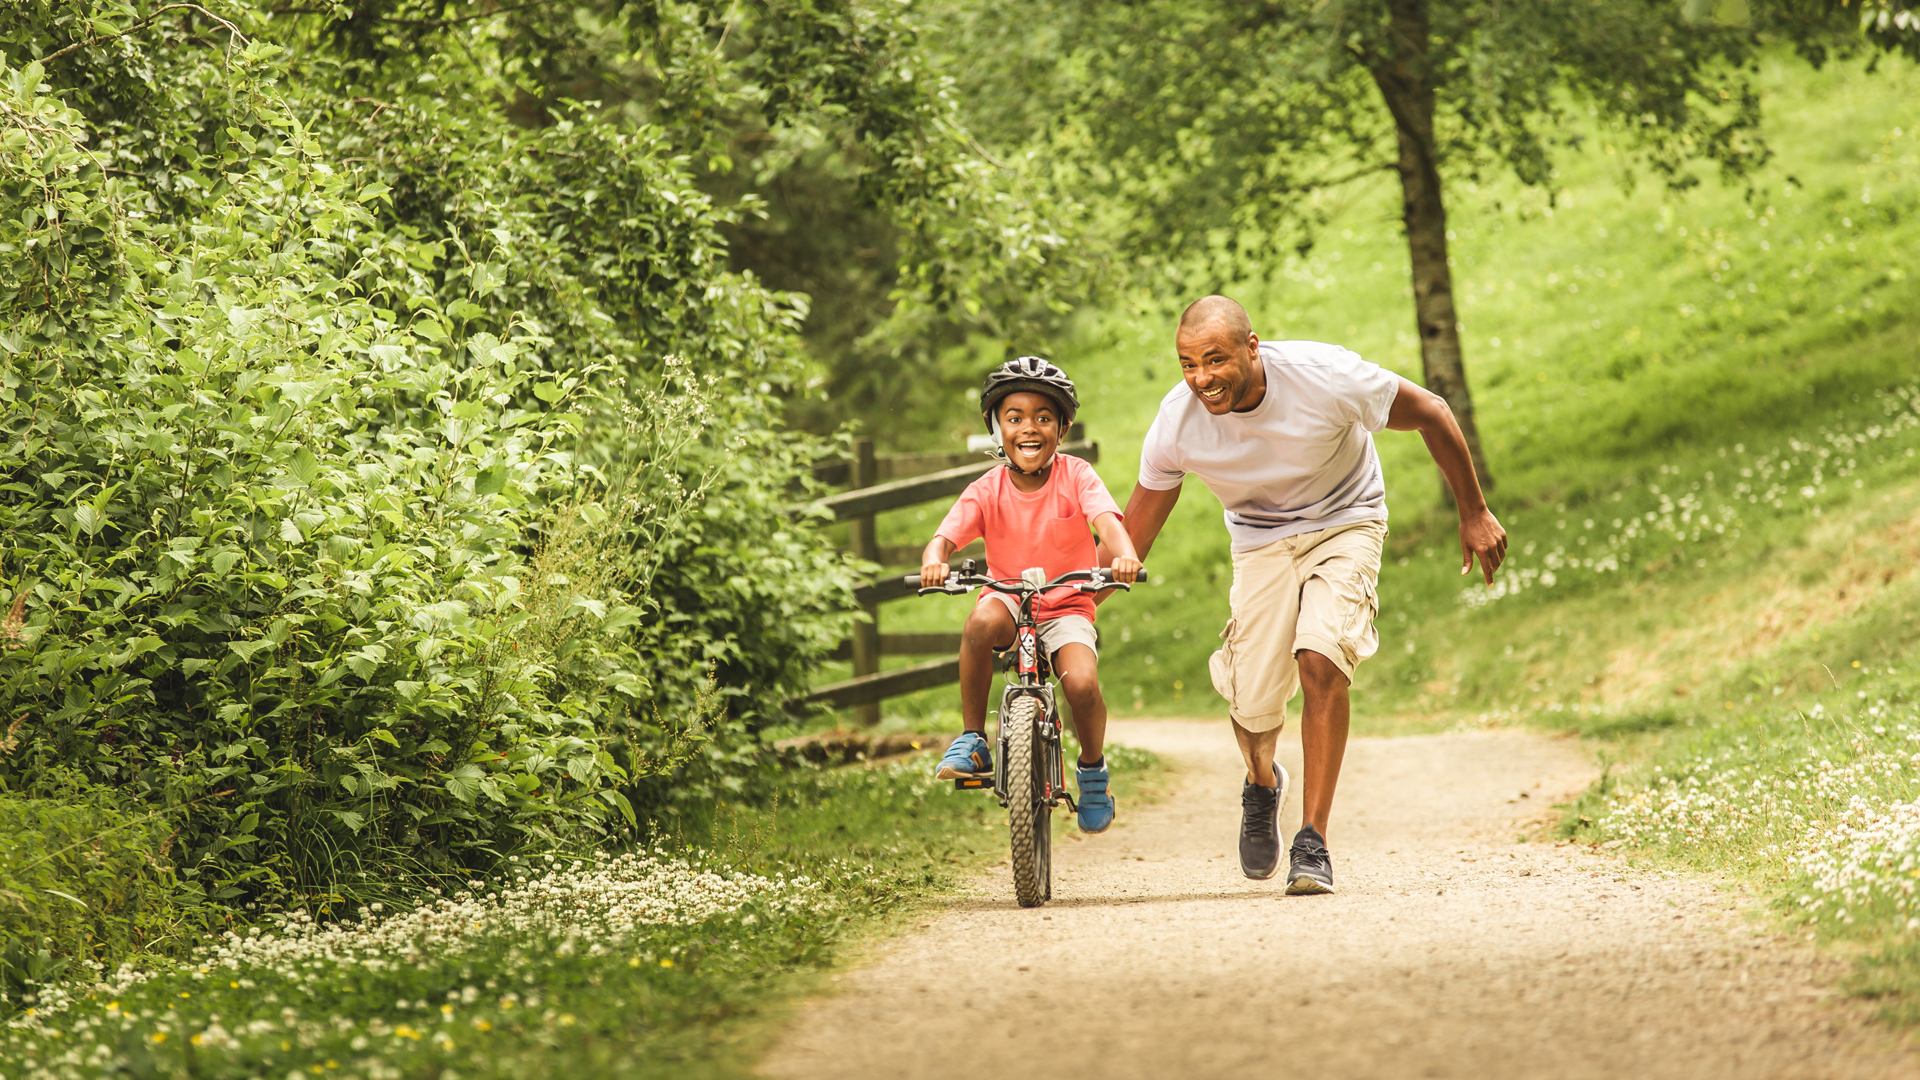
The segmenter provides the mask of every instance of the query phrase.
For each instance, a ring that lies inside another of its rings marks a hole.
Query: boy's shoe
[[[951,745],[936,769],[936,779],[953,779],[991,772],[993,768],[990,748],[984,736],[976,732],[963,732]]]
[[[1290,853],[1288,895],[1319,895],[1333,893],[1331,860],[1323,838],[1312,826],[1304,824],[1293,840]]]
[[[1103,757],[1096,765],[1090,766],[1076,762],[1076,778],[1079,791],[1077,823],[1083,833],[1102,833],[1110,827],[1115,816],[1115,802],[1109,791],[1110,774]]]
[[[1280,856],[1280,841],[1278,827],[1279,812],[1284,803],[1290,779],[1286,771],[1275,762],[1272,767],[1277,784],[1270,789],[1250,782],[1243,783],[1243,817],[1239,842],[1239,852],[1243,873],[1250,879],[1265,880],[1274,876],[1278,868]]]

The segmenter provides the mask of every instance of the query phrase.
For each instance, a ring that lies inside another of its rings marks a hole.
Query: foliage
[[[699,191],[665,130],[562,102],[534,129],[521,128],[486,90],[502,88],[497,23],[427,37],[404,55],[370,63],[353,40],[293,34],[291,54],[264,43],[266,14],[46,3],[6,29],[4,46],[54,64],[7,70],[5,386],[8,407],[5,704],[18,731],[0,776],[30,786],[57,764],[178,814],[182,881],[216,899],[335,887],[364,892],[399,868],[451,873],[525,842],[632,814],[617,786],[682,759],[720,709],[741,738],[765,721],[838,637],[852,569],[788,508],[818,446],[781,428],[777,412],[807,370],[792,338],[805,304],[729,271],[722,229],[737,213]],[[208,49],[200,32],[212,21],[229,50]]]
[[[115,961],[170,935],[179,915],[173,905],[173,884],[167,868],[168,826],[154,815],[131,816],[98,798],[27,799],[0,794],[0,1016],[13,1012],[29,994],[89,965],[97,975],[102,963]]]
[[[17,189],[8,217],[47,213],[41,233],[23,242],[43,281],[61,281],[65,210],[102,204],[123,216],[96,241],[126,266],[120,296],[84,306],[18,297],[8,312],[6,562],[14,614],[4,672],[7,714],[19,731],[5,771],[10,784],[32,786],[62,767],[156,805],[201,802],[179,839],[181,875],[217,899],[360,876],[350,864],[375,851],[442,868],[573,820],[592,821],[618,803],[597,798],[620,773],[600,747],[585,701],[569,700],[553,669],[562,654],[507,656],[526,620],[512,547],[536,517],[541,490],[578,481],[563,454],[579,418],[513,408],[516,389],[559,403],[577,380],[545,381],[530,333],[504,341],[482,330],[440,349],[419,317],[409,330],[353,288],[370,219],[348,177],[323,165],[296,117],[256,97],[250,129],[235,126],[226,156],[202,164],[223,181],[197,221],[132,220],[125,193],[95,170],[92,190]],[[9,110],[79,154],[84,137],[76,116],[38,93],[39,67],[10,72]],[[18,173],[36,156],[29,143],[7,165]]]

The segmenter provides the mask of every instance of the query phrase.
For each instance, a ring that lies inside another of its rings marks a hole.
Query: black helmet
[[[1062,431],[1071,424],[1078,405],[1074,383],[1061,369],[1044,359],[1033,356],[1023,356],[1004,363],[987,375],[980,398],[981,413],[989,431],[997,431],[993,414],[999,402],[1010,394],[1025,391],[1040,393],[1052,399],[1063,413],[1060,422]]]

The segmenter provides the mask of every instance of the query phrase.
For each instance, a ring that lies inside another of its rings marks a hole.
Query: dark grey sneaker
[[[1311,825],[1303,825],[1292,841],[1290,853],[1290,869],[1287,891],[1288,895],[1313,895],[1332,894],[1333,890],[1331,859],[1323,838]]]
[[[1243,817],[1239,841],[1239,852],[1243,873],[1250,879],[1265,880],[1274,876],[1278,869],[1280,854],[1278,816],[1286,796],[1289,780],[1287,773],[1276,762],[1273,767],[1277,783],[1273,789],[1243,782]]]

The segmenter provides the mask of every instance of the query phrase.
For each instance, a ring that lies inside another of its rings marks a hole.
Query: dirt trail
[[[1619,859],[1515,838],[1592,780],[1590,757],[1571,742],[1504,732],[1357,740],[1350,747],[1331,836],[1338,895],[1285,898],[1281,881],[1247,882],[1235,859],[1240,767],[1223,721],[1116,721],[1112,739],[1158,751],[1180,769],[1169,797],[1151,808],[1121,806],[1120,824],[1103,837],[1079,838],[1064,816],[1056,820],[1054,902],[1033,911],[1016,908],[1004,864],[982,876],[962,898],[840,981],[840,994],[805,1006],[761,1069],[777,1078],[1078,1076],[1127,1077],[1743,1077],[1920,1077],[1920,1058],[1870,1023],[1867,1009],[1832,990],[1845,965],[1744,917],[1734,896],[1705,879],[1629,872]],[[1289,836],[1299,817],[1297,790],[1284,813]]]

